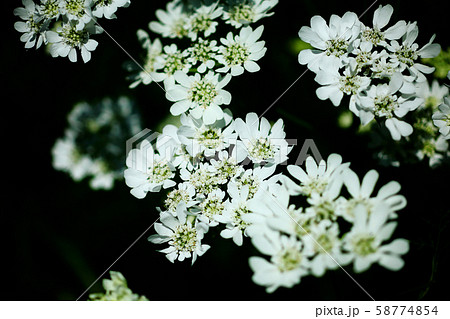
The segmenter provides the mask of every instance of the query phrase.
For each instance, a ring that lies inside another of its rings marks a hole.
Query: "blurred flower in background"
[[[136,107],[128,97],[123,96],[115,100],[105,98],[98,103],[92,104],[85,102],[77,103],[68,116],[68,127],[63,138],[57,140],[52,150],[54,168],[69,174],[73,180],[79,181],[87,177],[91,178],[89,184],[92,189],[112,189],[115,181],[123,178],[123,171],[125,167],[125,151],[124,146],[127,139],[141,130],[141,119]]]

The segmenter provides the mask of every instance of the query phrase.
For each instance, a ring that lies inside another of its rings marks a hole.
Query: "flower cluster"
[[[50,52],[53,57],[68,57],[71,62],[77,62],[77,51],[80,51],[83,62],[88,62],[91,58],[91,52],[95,50],[98,44],[95,40],[91,39],[91,35],[100,33],[104,30],[96,24],[98,18],[102,18],[111,19],[116,18],[115,13],[118,7],[126,7],[130,4],[130,0],[40,0],[39,4],[29,0],[22,0],[23,6],[15,9],[14,14],[23,20],[15,23],[15,29],[23,34],[20,39],[25,44],[25,48],[39,47],[43,44],[45,45],[50,44]]]
[[[405,139],[394,143],[390,142],[385,136],[386,134],[382,128],[378,127],[373,127],[370,131],[370,135],[371,142],[369,146],[375,151],[375,156],[382,164],[387,165],[399,166],[402,163],[414,163],[418,161],[427,160],[431,168],[446,163],[450,157],[449,144],[448,142],[450,126],[448,106],[450,101],[449,90],[446,85],[440,85],[436,78],[430,83],[427,81],[421,82],[416,85],[416,96],[423,101],[413,114],[409,114],[405,117],[411,123],[414,128],[413,133]]]
[[[286,161],[291,149],[285,139],[282,119],[271,125],[266,118],[260,118],[254,113],[248,113],[245,119],[233,119],[229,111],[225,110],[223,119],[207,125],[201,120],[185,114],[181,115],[181,127],[167,125],[156,139],[142,141],[139,147],[130,151],[126,159],[127,168],[124,173],[126,183],[131,189],[131,194],[138,198],[144,198],[148,192],[157,192],[168,188],[164,206],[160,211],[160,223],[155,224],[156,233],[148,239],[154,243],[168,243],[169,247],[162,250],[170,261],[192,258],[192,262],[205,253],[209,246],[201,242],[210,227],[222,226],[221,237],[230,238],[238,245],[242,245],[248,224],[242,218],[249,212],[245,204],[260,190],[271,193],[276,192],[279,186],[277,182],[280,175],[274,175],[277,165]]]
[[[164,46],[159,38],[151,40],[149,34],[143,30],[138,30],[137,35],[147,53],[141,68],[133,77],[132,88],[140,84],[149,84],[153,82],[163,82],[167,99],[174,103],[170,110],[173,115],[177,116],[183,113],[188,113],[196,119],[200,119],[208,125],[223,119],[224,115],[221,105],[229,105],[232,97],[224,88],[232,77],[240,75],[245,71],[256,72],[261,69],[257,63],[266,53],[265,42],[260,40],[264,26],[252,28],[251,24],[272,14],[267,12],[277,4],[279,0],[261,0],[230,2],[222,5],[218,0],[211,4],[187,5],[180,1],[175,0],[168,3],[165,10],[158,9],[155,14],[159,21],[153,21],[149,23],[149,29],[163,38],[176,39],[186,39],[178,44],[173,42]],[[235,27],[226,34],[220,35],[218,31],[220,21]]]
[[[355,272],[362,272],[368,269],[372,264],[377,263],[390,270],[399,270],[404,263],[400,256],[409,251],[409,243],[404,239],[396,239],[390,243],[386,243],[391,237],[398,223],[391,220],[397,217],[396,212],[406,206],[406,199],[398,194],[400,187],[398,182],[392,181],[380,188],[375,196],[373,193],[379,174],[374,170],[369,171],[360,182],[356,173],[349,168],[349,163],[342,163],[341,155],[331,154],[326,163],[322,160],[318,165],[310,156],[306,161],[306,170],[298,166],[288,165],[288,171],[295,181],[285,175],[280,178],[281,190],[275,194],[261,192],[248,202],[248,207],[251,212],[245,219],[250,225],[248,231],[256,248],[270,259],[259,257],[250,257],[250,265],[254,272],[253,279],[255,283],[266,287],[267,292],[272,292],[279,287],[291,287],[299,283],[303,277],[311,274],[318,277],[323,276],[326,271],[352,264]],[[306,198],[306,205],[299,207],[289,203],[293,196],[300,196],[303,202]],[[341,191],[345,185],[346,192]]]
[[[318,97],[323,100],[330,99],[335,106],[340,105],[344,95],[350,95],[349,108],[360,119],[363,126],[375,119],[386,126],[393,140],[397,141],[412,134],[413,126],[405,120],[405,115],[418,109],[424,101],[417,94],[417,86],[426,81],[425,74],[433,73],[433,68],[420,63],[420,58],[432,58],[440,53],[440,45],[433,43],[434,36],[422,48],[415,42],[418,35],[417,22],[399,21],[386,29],[393,12],[392,5],[378,7],[374,14],[372,25],[368,27],[360,21],[355,13],[347,12],[341,17],[334,15],[330,18],[329,24],[320,16],[311,17],[311,27],[303,26],[299,32],[299,37],[304,41],[311,44],[313,48],[299,52],[299,62],[308,66],[316,75],[315,79],[321,86],[316,92]]]
[[[127,282],[123,275],[119,272],[113,271],[109,271],[111,279],[104,279],[102,283],[106,293],[94,293],[89,295],[89,301],[149,301],[145,296],[140,296],[132,292],[128,287]]]
[[[120,97],[116,101],[106,98],[97,104],[77,103],[68,116],[68,127],[63,138],[58,139],[52,149],[53,161],[53,168],[68,173],[74,181],[79,181],[87,177],[92,177],[90,181],[90,187],[94,189],[112,189],[114,181],[123,178],[124,161],[123,146],[128,138],[141,131],[141,120],[133,103],[126,97]]]

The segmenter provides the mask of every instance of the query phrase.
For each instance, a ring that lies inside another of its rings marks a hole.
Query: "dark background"
[[[13,16],[13,9],[21,5],[21,1],[8,1],[3,4],[1,59],[2,119],[1,123],[3,175],[2,208],[2,261],[7,281],[2,290],[2,300],[75,300],[158,217],[155,207],[161,204],[160,195],[152,194],[142,200],[134,199],[125,183],[118,183],[112,191],[92,191],[86,181],[76,183],[66,175],[52,168],[50,151],[56,139],[62,136],[66,125],[66,116],[76,102],[83,100],[92,101],[107,96],[129,95],[137,101],[143,115],[144,127],[153,128],[168,114],[170,105],[161,89],[154,84],[129,90],[123,65],[129,59],[106,34],[95,36],[100,43],[89,63],[72,63],[66,58],[51,58],[41,49],[25,50],[12,24],[19,19]],[[409,204],[399,215],[399,225],[393,237],[410,239],[411,248],[405,259],[406,265],[400,272],[392,272],[376,265],[364,274],[350,274],[377,300],[449,300],[449,246],[448,167],[430,170],[426,162],[399,168],[383,168],[376,163],[367,147],[367,137],[356,135],[358,120],[348,129],[339,129],[336,118],[346,103],[335,109],[329,101],[320,101],[313,92],[317,87],[312,72],[307,72],[265,115],[271,122],[283,117],[288,138],[298,138],[300,145],[305,138],[313,138],[324,158],[332,152],[340,153],[361,178],[372,167],[380,172],[378,187],[391,180],[399,181]],[[123,272],[132,290],[153,300],[369,300],[342,270],[328,271],[323,278],[307,277],[293,289],[281,288],[271,295],[252,282],[248,258],[256,253],[248,240],[242,249],[211,231],[205,241],[213,247],[191,267],[189,262],[172,264],[146,240],[152,229],[127,252],[111,269]],[[265,27],[263,37],[268,48],[266,56],[260,61],[261,71],[253,74],[248,73],[233,79],[227,87],[234,97],[230,107],[236,117],[243,117],[250,110],[261,114],[304,71],[290,45],[297,37],[298,30],[317,14],[328,20],[331,14],[343,15],[347,10],[361,14],[373,1],[282,1],[274,9],[275,15],[260,21]],[[449,44],[449,17],[444,1],[413,2],[407,1],[393,1],[394,15],[391,20],[418,21],[419,31],[418,43],[424,45],[435,32],[436,42],[447,48]],[[137,28],[146,28],[149,21],[155,20],[154,11],[165,6],[165,1],[133,1],[129,8],[117,10],[118,19],[109,21],[103,19],[102,25],[132,56],[139,58],[143,53],[135,35]],[[380,1],[361,20],[371,25],[373,11],[386,1]],[[100,280],[89,292],[102,291]],[[298,146],[291,154],[295,160],[300,150]]]

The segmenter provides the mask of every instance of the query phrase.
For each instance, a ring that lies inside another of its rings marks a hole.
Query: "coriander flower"
[[[302,252],[302,243],[294,237],[288,237],[275,232],[271,232],[263,235],[256,236],[251,239],[253,244],[262,254],[270,256],[270,261],[260,257],[250,257],[249,262],[251,268],[254,272],[252,279],[256,284],[267,287],[266,289],[267,293],[271,293],[280,287],[290,288],[300,283],[301,278],[309,274],[309,265],[308,260]]]
[[[172,105],[170,110],[173,115],[179,115],[189,110],[191,115],[197,119],[201,118],[204,124],[209,125],[223,118],[224,114],[222,109],[219,105],[225,104],[228,105],[231,101],[231,93],[222,89],[230,80],[232,76],[228,75],[219,80],[219,75],[211,71],[203,76],[197,73],[193,76],[189,76],[184,72],[179,71],[174,74],[175,80],[179,83],[172,86],[166,93],[166,97],[169,101],[176,102]]]
[[[145,296],[140,296],[132,292],[132,290],[128,287],[127,282],[124,276],[119,272],[113,271],[109,272],[111,279],[105,279],[101,282],[106,293],[94,293],[89,295],[89,300],[92,301],[149,301]]]
[[[216,61],[215,63],[216,52],[220,49],[217,45],[217,41],[213,40],[206,40],[199,38],[196,43],[194,43],[186,50],[189,54],[187,61],[193,65],[194,67],[197,63],[201,63],[197,68],[198,73],[203,73],[207,71],[206,70],[214,68]]]
[[[99,42],[89,38],[90,32],[88,28],[79,30],[73,23],[67,23],[62,25],[64,26],[58,28],[56,32],[52,31],[47,31],[47,38],[49,43],[51,43],[50,52],[53,57],[61,56],[62,57],[68,57],[71,62],[77,62],[77,49],[81,51],[83,62],[88,62],[91,58],[91,52],[95,50]]]
[[[245,70],[249,72],[256,72],[260,70],[259,65],[255,62],[262,58],[266,54],[265,41],[256,41],[261,37],[264,27],[262,25],[253,31],[251,27],[242,28],[239,34],[233,37],[233,33],[229,32],[225,38],[221,38],[220,41],[224,46],[220,48],[219,52],[216,57],[217,61],[224,66],[218,69],[217,72],[230,72],[232,76],[237,76],[242,74]]]
[[[428,74],[434,72],[434,67],[430,67],[416,62],[420,58],[431,58],[437,56],[441,50],[440,44],[433,43],[435,36],[434,34],[428,43],[420,49],[417,43],[414,43],[418,35],[418,29],[416,22],[407,24],[407,32],[403,35],[401,44],[395,40],[391,41],[387,48],[392,53],[391,58],[392,62],[399,64],[399,71],[403,72],[403,70],[408,69],[411,74],[415,76],[418,82],[424,82],[426,79],[423,73]]]
[[[137,35],[143,47],[146,51],[145,61],[143,65],[143,69],[138,74],[134,76],[134,82],[128,87],[134,88],[141,83],[147,85],[153,82],[152,73],[156,71],[156,67],[155,64],[157,59],[162,53],[162,46],[161,41],[157,38],[152,41],[150,39],[148,33],[140,29],[137,31]]]
[[[211,192],[204,195],[201,201],[198,206],[200,211],[198,216],[198,220],[210,226],[216,226],[219,224],[216,220],[216,217],[222,215],[226,208],[226,204],[224,199],[226,194],[225,192],[219,189],[216,189]]]
[[[398,194],[401,187],[399,183],[395,181],[391,181],[379,189],[377,196],[371,197],[378,179],[379,174],[375,170],[371,170],[366,174],[361,182],[360,181],[356,173],[349,169],[347,169],[343,174],[343,180],[348,192],[352,197],[348,199],[340,198],[335,213],[350,222],[354,222],[357,206],[363,206],[368,215],[376,214],[380,212],[387,215],[392,218],[396,216],[395,212],[402,209],[406,206],[406,200],[404,196]]]
[[[356,95],[368,87],[371,81],[369,77],[361,75],[357,72],[356,61],[352,59],[352,63],[344,69],[344,75],[340,74],[339,69],[339,65],[335,63],[330,63],[330,61],[322,61],[321,64],[323,69],[318,70],[315,79],[323,87],[319,87],[316,91],[318,98],[322,100],[330,99],[334,106],[339,106],[344,95],[345,94],[351,96],[349,108],[355,113],[354,103]]]
[[[41,43],[47,44],[46,35],[46,31],[48,27],[48,20],[46,20],[44,16],[39,13],[38,9],[33,1],[29,0],[22,0],[23,7],[16,8],[14,11],[14,15],[18,16],[24,21],[19,21],[14,24],[15,29],[23,34],[20,38],[21,41],[25,43],[25,48],[31,48],[35,46],[35,44],[37,49],[43,44]]]
[[[119,7],[128,7],[130,4],[131,0],[93,0],[94,2],[94,9],[92,13],[95,17],[102,18],[103,16],[108,19],[111,19],[116,18],[115,13]]]
[[[183,202],[186,208],[190,208],[198,202],[194,199],[195,193],[195,189],[190,184],[186,183],[179,183],[177,188],[174,189],[168,193],[164,202],[164,206],[167,210],[169,212],[174,216],[176,216],[177,207]]]
[[[41,4],[38,6],[38,10],[45,18],[50,20],[53,19],[57,19],[59,18],[61,13],[60,8],[60,4],[61,0],[41,0]]]
[[[150,72],[150,76],[155,82],[159,82],[164,81],[164,86],[166,91],[168,90],[175,84],[174,75],[178,70],[187,74],[191,65],[187,61],[188,51],[181,51],[178,49],[176,44],[173,43],[169,46],[164,46],[162,54],[156,55],[155,60],[153,67],[155,71]]]
[[[166,258],[173,263],[176,260],[182,261],[187,258],[192,258],[192,264],[196,261],[197,256],[201,256],[211,247],[208,245],[200,243],[208,229],[208,228],[205,224],[201,223],[192,224],[191,220],[182,221],[178,218],[173,217],[170,213],[166,212],[167,213],[162,213],[160,219],[161,223],[155,223],[154,227],[157,233],[158,234],[152,235],[147,239],[151,242],[157,244],[168,243],[169,247],[159,251],[166,254]]]
[[[244,221],[243,217],[251,211],[247,208],[247,204],[249,193],[249,185],[244,186],[239,190],[237,186],[230,184],[227,191],[231,198],[226,204],[226,208],[222,215],[216,217],[215,219],[220,222],[226,224],[226,229],[222,230],[220,234],[223,238],[231,238],[236,245],[242,246],[243,242],[243,235],[248,236],[246,229],[249,225],[248,223]]]
[[[429,159],[429,166],[434,167],[441,163],[445,158],[450,156],[449,148],[449,144],[444,136],[441,134],[436,138],[431,138],[424,141],[422,146],[418,151],[417,149],[416,155],[420,161],[426,157],[430,158]]]
[[[299,34],[300,39],[312,45],[314,49],[307,49],[300,52],[298,57],[299,63],[303,65],[307,64],[308,68],[313,72],[317,73],[325,61],[326,63],[339,67],[341,63],[341,59],[347,55],[350,43],[356,39],[360,32],[360,23],[355,13],[351,12],[347,12],[341,17],[332,14],[328,26],[324,19],[318,15],[311,18],[311,27],[304,26],[300,29]]]
[[[80,31],[84,29],[87,24],[92,21],[91,5],[92,7],[92,0],[62,0],[60,6],[61,14],[66,16],[73,26],[75,27],[76,31]]]
[[[337,223],[332,223],[328,220],[323,220],[318,224],[312,224],[308,233],[302,237],[305,246],[304,253],[311,258],[310,264],[311,272],[314,276],[319,277],[323,276],[326,270],[331,269],[337,269],[339,265],[344,266],[351,262],[351,254],[342,252],[342,250],[339,232],[339,227]]]
[[[444,97],[449,96],[449,89],[444,85],[440,85],[437,80],[433,80],[431,85],[426,81],[417,83],[415,92],[416,96],[423,99],[424,101],[418,109],[429,109],[435,112],[438,108],[438,106],[444,102]]]
[[[322,195],[325,191],[328,185],[342,173],[344,169],[348,168],[349,163],[342,163],[342,157],[337,154],[331,154],[328,158],[326,163],[323,159],[318,165],[310,155],[305,161],[306,171],[299,166],[295,165],[289,165],[287,168],[292,177],[293,177],[301,183],[298,185],[283,175],[283,181],[285,184],[289,193],[293,195],[301,194],[305,196],[310,197],[314,194]]]
[[[344,237],[344,249],[353,255],[354,271],[359,273],[368,269],[373,263],[377,263],[390,270],[396,271],[403,267],[404,263],[400,256],[407,253],[409,249],[409,244],[407,240],[403,239],[397,239],[388,244],[383,245],[383,242],[389,239],[397,225],[397,222],[391,222],[386,224],[388,215],[387,213],[368,214],[367,210],[362,205],[358,205],[355,210],[355,217],[353,226],[350,232]]]
[[[434,113],[432,117],[434,125],[439,128],[439,131],[445,139],[450,139],[450,98],[446,97],[443,103],[438,107],[438,111]]]
[[[127,168],[124,172],[125,181],[127,185],[132,188],[130,192],[132,195],[140,199],[144,198],[148,192],[159,192],[161,188],[167,189],[165,188],[173,187],[176,183],[171,180],[175,175],[173,166],[171,163],[171,154],[159,154],[154,152],[153,147],[146,139],[141,144],[139,149],[132,149],[127,156],[126,162]]]
[[[234,122],[231,122],[232,116],[224,112],[224,117],[210,125],[205,125],[201,119],[196,119],[190,116],[184,115],[181,117],[183,125],[178,130],[178,137],[182,144],[186,145],[186,150],[194,157],[200,154],[203,154],[207,157],[212,157],[218,152],[236,143],[237,138],[237,134],[234,129]]]
[[[239,190],[244,186],[247,185],[249,186],[249,193],[248,198],[251,199],[259,192],[264,191],[268,192],[269,194],[273,194],[280,191],[280,186],[278,182],[282,173],[272,176],[276,169],[276,165],[271,166],[267,166],[251,168],[244,171],[236,175],[232,178],[230,183],[235,184]]]
[[[156,33],[161,34],[162,37],[177,38],[182,38],[188,35],[189,31],[187,27],[187,23],[188,16],[183,10],[183,6],[177,1],[172,1],[167,3],[166,11],[160,9],[156,10],[156,16],[159,20],[159,22],[153,21],[149,23],[150,30]]]
[[[265,17],[273,15],[273,13],[266,13],[271,9],[278,3],[278,0],[246,0],[242,1],[237,1],[227,6],[223,13],[223,19],[226,23],[230,24],[236,28],[256,22]]]
[[[373,27],[368,27],[361,23],[361,38],[363,41],[372,43],[374,45],[387,46],[386,40],[395,40],[401,38],[406,32],[407,27],[405,21],[399,21],[394,25],[390,27],[384,31],[380,31],[388,24],[393,12],[393,7],[390,5],[382,6],[381,4],[378,9],[374,11],[373,22]]]
[[[215,174],[214,168],[211,164],[202,162],[197,166],[190,171],[184,167],[180,171],[180,175],[181,179],[191,185],[195,190],[197,194],[202,194],[204,195],[211,192],[219,187],[220,181]]]
[[[288,159],[288,155],[292,148],[288,146],[285,136],[282,119],[279,119],[272,127],[266,118],[259,119],[256,113],[248,113],[246,116],[245,122],[239,118],[235,120],[235,128],[240,138],[237,144],[240,146],[240,150],[243,150],[251,161],[256,164],[260,164],[263,162],[267,162],[270,164],[280,164]]]
[[[193,41],[195,41],[201,32],[205,38],[209,36],[216,31],[216,27],[219,23],[213,20],[221,16],[223,12],[222,7],[218,7],[218,1],[208,6],[202,5],[194,10],[196,11],[191,14],[187,23],[189,32],[188,37]]]

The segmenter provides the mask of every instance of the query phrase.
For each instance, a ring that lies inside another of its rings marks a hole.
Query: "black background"
[[[93,101],[108,96],[129,95],[137,101],[143,115],[144,127],[153,128],[169,113],[170,103],[165,99],[163,91],[155,84],[130,90],[123,65],[130,58],[105,34],[95,36],[99,44],[89,63],[72,63],[66,58],[50,58],[43,48],[26,50],[12,24],[19,19],[13,16],[13,9],[21,5],[21,1],[8,1],[2,4],[1,73],[2,111],[1,120],[3,184],[2,192],[2,264],[6,269],[3,273],[7,280],[2,289],[2,300],[74,300],[142,234],[157,217],[155,207],[161,204],[160,195],[152,194],[141,200],[134,198],[123,183],[117,183],[113,191],[92,191],[86,181],[76,183],[63,173],[54,170],[51,165],[51,148],[57,138],[63,135],[67,114],[75,103],[82,100]],[[332,152],[340,153],[360,177],[373,167],[380,172],[379,186],[391,180],[399,181],[409,204],[399,215],[399,225],[393,237],[409,238],[412,247],[405,258],[406,265],[400,272],[392,272],[376,265],[364,274],[349,273],[377,300],[449,300],[449,247],[448,166],[431,170],[426,163],[390,168],[382,168],[373,160],[365,137],[356,135],[357,121],[347,130],[339,129],[336,119],[345,102],[337,109],[328,101],[320,101],[313,92],[317,87],[312,72],[307,72],[265,115],[271,122],[283,117],[288,138],[297,138],[301,146],[304,138],[313,138],[324,158]],[[189,262],[172,264],[146,240],[152,229],[139,240],[112,268],[123,273],[134,291],[154,300],[367,300],[368,296],[341,270],[327,272],[323,278],[307,277],[293,289],[281,288],[271,295],[252,282],[247,258],[257,253],[248,241],[241,249],[213,232],[208,233],[206,241],[213,247],[191,267]],[[291,50],[290,43],[297,38],[298,30],[317,14],[328,20],[331,14],[343,15],[347,10],[361,15],[373,1],[282,1],[274,9],[275,15],[260,21],[265,27],[263,35],[268,50],[266,55],[259,63],[262,71],[233,78],[226,89],[232,93],[231,109],[237,118],[251,111],[261,113],[291,85],[306,68],[297,63],[297,53]],[[418,43],[424,45],[435,32],[436,42],[447,48],[449,44],[449,17],[444,1],[413,2],[408,1],[393,1],[394,13],[392,20],[418,21],[419,31]],[[165,1],[133,1],[129,8],[117,10],[117,20],[102,20],[102,25],[132,56],[139,58],[143,53],[135,35],[138,28],[146,28],[149,21],[155,20],[154,11],[165,6]],[[383,1],[379,1],[361,20],[371,24],[373,12]],[[89,292],[102,291],[100,280]],[[298,146],[292,153],[294,160],[300,150]]]

